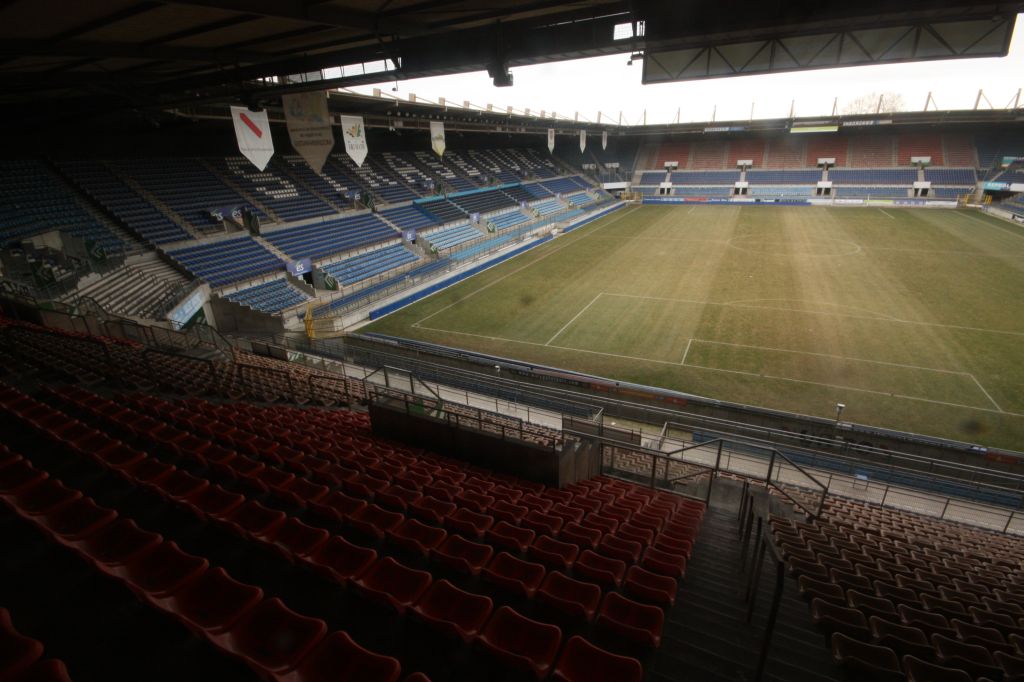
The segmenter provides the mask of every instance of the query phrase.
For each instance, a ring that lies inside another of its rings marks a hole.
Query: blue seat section
[[[418,208],[416,204],[409,205],[380,211],[380,215],[402,229],[424,229],[437,225],[438,221],[434,218]]]
[[[245,305],[262,312],[275,313],[312,299],[308,295],[292,285],[284,278],[273,280],[228,294],[225,298],[231,301]]]
[[[925,180],[935,184],[948,185],[974,185],[977,181],[976,171],[972,168],[930,168],[925,168]]]
[[[731,196],[734,187],[710,187],[704,186],[682,187],[677,187],[672,188],[672,194],[678,196],[703,197],[726,197]]]
[[[1012,169],[1014,170],[1006,171],[997,177],[997,181],[1009,183],[1024,183],[1024,170],[1018,169]]]
[[[507,229],[528,221],[531,219],[518,210],[515,210],[510,212],[491,217],[489,222],[493,223],[496,229],[501,230]]]
[[[285,164],[273,158],[264,171],[260,171],[242,156],[224,158],[210,159],[209,162],[212,167],[285,222],[291,222],[305,219],[337,214],[337,210],[288,177]]]
[[[534,203],[531,207],[538,212],[540,216],[546,216],[564,210],[564,206],[560,200],[556,198],[551,198]]]
[[[566,199],[574,205],[581,206],[593,202],[594,200],[590,195],[585,192],[580,192],[567,196]]]
[[[561,178],[545,181],[540,183],[552,193],[571,193],[579,191],[581,189],[589,189],[589,185],[576,176]]]
[[[327,173],[326,165],[321,173],[316,173],[301,156],[291,155],[284,155],[282,158],[284,166],[290,174],[329,201],[335,201],[345,208],[349,205],[351,193],[358,190],[358,186],[347,178],[342,176],[333,177]],[[277,161],[276,155],[272,163]]]
[[[989,134],[975,135],[975,142],[978,154],[979,168],[990,169],[997,165],[1003,157],[1024,157],[1024,134],[1013,132],[1002,131]]]
[[[345,286],[401,266],[418,260],[418,256],[410,251],[400,244],[364,253],[354,257],[320,266],[320,269],[331,275],[339,282]]]
[[[218,176],[209,170],[199,159],[179,157],[175,158],[151,158],[128,160],[120,160],[110,163],[115,171],[132,179],[198,229],[217,223],[210,215],[212,209],[248,206],[265,222],[269,220],[266,214],[224,183]]]
[[[348,155],[340,154],[332,154],[325,169],[329,168],[332,175],[339,174],[359,182],[364,188],[368,190],[381,200],[388,203],[399,203],[417,198],[420,196],[401,183],[393,176],[388,168],[382,164],[372,155],[368,157],[362,166],[357,167]]]
[[[535,199],[547,198],[552,196],[552,192],[550,191],[540,183],[531,183],[522,185],[522,188]]]
[[[59,162],[61,169],[71,177],[75,184],[136,233],[154,245],[192,239],[191,235],[147,200],[126,184],[101,162],[88,160],[76,160]]]
[[[516,238],[516,234],[507,234],[489,239],[480,243],[458,252],[452,255],[452,260],[459,261],[470,259],[482,253],[496,248],[511,240]]]
[[[1018,195],[1010,199],[1004,201],[998,205],[1001,208],[1008,210],[1017,215],[1024,216],[1024,195]]]
[[[657,185],[664,181],[666,176],[666,172],[662,171],[656,172],[643,172],[639,184],[646,185]]]
[[[726,171],[675,171],[671,173],[671,183],[678,185],[706,185],[727,184],[731,185],[740,180],[740,170],[728,170]]]
[[[378,292],[386,290],[407,282],[430,275],[447,267],[450,263],[449,258],[441,258],[405,272],[392,278],[386,279],[347,295],[333,300],[328,304],[322,305],[314,309],[314,316],[319,317],[344,308],[361,300],[365,299]]]
[[[269,272],[283,270],[284,265],[277,257],[258,243],[252,237],[244,236],[169,251],[168,255],[175,259],[193,274],[205,280],[215,287],[259,276]]]
[[[752,170],[747,170],[746,179],[750,184],[760,184],[783,185],[792,184],[803,185],[816,183],[822,179],[822,172],[818,170]]]
[[[639,191],[642,196],[657,196],[659,191],[659,187],[634,187],[634,189]]]
[[[433,245],[439,249],[447,249],[483,236],[481,232],[468,224],[463,224],[434,232],[426,236],[426,239]]]
[[[86,239],[94,240],[110,251],[123,251],[123,244],[99,219],[88,212],[78,201],[71,190],[40,161],[0,161],[0,245],[54,229],[58,229]]]
[[[436,199],[416,204],[419,208],[435,218],[438,223],[445,223],[467,219],[467,213],[457,206],[446,199]]]
[[[274,246],[295,259],[308,258],[315,259],[399,237],[399,235],[376,215],[371,213],[362,214],[327,220],[322,222],[267,232],[262,236]]]
[[[873,186],[869,187],[859,186],[841,186],[832,188],[835,196],[848,197],[868,197],[891,198],[907,198],[908,194],[908,187],[890,186]]]
[[[809,197],[813,195],[815,190],[815,186],[752,186],[748,189],[751,196],[797,197]]]
[[[469,214],[474,213],[489,213],[514,206],[517,202],[500,190],[495,189],[458,196],[449,196],[449,200]]]
[[[521,185],[516,185],[504,188],[501,190],[512,199],[517,205],[521,202],[528,202],[536,198]]]
[[[912,186],[918,177],[918,171],[914,169],[835,169],[830,170],[828,179],[835,184],[876,185],[905,185]]]
[[[930,189],[929,196],[945,199],[956,199],[964,195],[973,195],[975,191],[974,185],[969,187],[933,187]]]

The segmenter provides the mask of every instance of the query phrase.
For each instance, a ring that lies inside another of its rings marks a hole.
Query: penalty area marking
[[[878,210],[892,220],[896,220],[896,218],[883,209],[879,208],[878,209]]]
[[[603,292],[599,293],[572,318],[555,333],[544,345],[547,346],[552,342],[574,322],[602,296]]]
[[[583,349],[569,346],[557,346],[522,340],[430,327],[420,327],[425,330],[485,339],[495,341],[545,348],[551,348],[587,354],[631,360],[635,361],[726,373],[807,385],[812,385],[926,403],[1023,418],[1024,414],[989,408],[924,398],[875,390],[779,376],[762,374],[740,370],[734,370],[711,367],[689,363],[684,364],[635,356]]]

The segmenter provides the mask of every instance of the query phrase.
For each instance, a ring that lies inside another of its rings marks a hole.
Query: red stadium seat
[[[458,509],[456,505],[450,501],[440,499],[430,496],[426,496],[421,499],[409,505],[408,510],[409,515],[415,518],[437,525],[442,525],[446,517]]]
[[[639,543],[645,547],[651,544],[655,541],[655,532],[649,528],[646,528],[629,523],[624,523],[615,531],[614,535],[621,539]]]
[[[368,504],[365,500],[350,496],[336,489],[309,506],[313,512],[322,518],[342,523],[350,516],[364,509]]]
[[[62,661],[54,659],[48,659],[46,660],[40,660],[33,664],[16,678],[16,682],[72,682],[66,667]]]
[[[596,621],[596,625],[616,637],[620,637],[645,647],[656,648],[660,646],[662,630],[665,616],[663,611],[656,607],[638,603],[615,592],[611,592],[606,595]]]
[[[476,638],[494,608],[491,598],[466,592],[456,587],[446,580],[442,579],[435,582],[412,609],[413,613],[439,632],[467,643]]]
[[[592,621],[601,600],[601,588],[597,584],[575,580],[558,571],[550,571],[536,593],[536,599],[538,603],[543,604],[571,620],[586,622]]]
[[[310,556],[321,546],[326,543],[330,535],[326,530],[307,525],[295,517],[288,517],[283,524],[274,528],[271,532],[266,534],[260,533],[254,534],[254,537],[267,543],[285,559],[293,562]]]
[[[629,567],[622,585],[623,592],[632,598],[638,601],[665,607],[670,607],[674,605],[678,587],[677,581],[673,578],[653,573],[639,566],[635,565]]]
[[[681,578],[685,576],[686,564],[686,556],[663,551],[655,547],[648,547],[644,552],[641,565],[652,572],[676,578]]]
[[[500,521],[485,533],[485,539],[489,544],[521,554],[526,551],[536,537],[536,533],[530,529],[519,528],[504,521]]]
[[[579,524],[585,527],[597,529],[603,533],[614,533],[620,524],[616,519],[597,514],[590,514],[583,519]]]
[[[115,520],[118,515],[115,511],[98,506],[91,498],[81,498],[77,500],[40,516],[40,524],[59,541],[66,543],[78,541],[92,534]]]
[[[239,494],[233,493],[218,485],[214,484],[192,495],[185,500],[193,512],[201,517],[207,515],[215,517],[228,515],[245,502],[245,497]]]
[[[346,520],[346,524],[364,536],[383,541],[387,532],[398,526],[405,517],[400,513],[388,511],[374,504],[369,505],[350,515]]]
[[[415,503],[423,497],[422,493],[399,485],[392,485],[387,488],[377,493],[375,498],[376,503],[385,508],[404,512],[408,509],[409,505]]]
[[[407,551],[421,555],[425,558],[429,556],[430,551],[439,546],[447,537],[446,531],[435,526],[426,525],[415,519],[407,518],[397,526],[386,533],[389,542]]]
[[[518,524],[527,514],[529,510],[526,506],[517,505],[502,499],[498,499],[489,508],[488,513],[497,520],[505,522],[514,526]]]
[[[322,639],[301,661],[295,669],[288,673],[275,676],[277,682],[397,682],[401,674],[401,665],[396,659],[371,652],[355,643],[347,633],[338,631]]]
[[[326,578],[331,579],[343,584],[352,579],[358,578],[376,562],[378,554],[375,550],[358,546],[350,543],[340,536],[332,536],[329,540],[318,548],[306,561],[315,570]]]
[[[497,610],[486,626],[479,639],[481,646],[497,659],[506,664],[528,673],[538,680],[544,679],[549,673],[561,643],[562,633],[557,626],[537,622],[523,616],[511,608],[503,606]]]
[[[286,516],[283,512],[266,507],[257,501],[251,500],[225,515],[214,515],[215,520],[225,525],[239,534],[255,536],[257,534],[267,535],[284,523]]]
[[[17,490],[3,495],[11,504],[16,512],[23,517],[33,517],[38,515],[52,512],[72,503],[82,497],[82,492],[67,488],[62,482],[52,479],[37,480],[33,481],[31,485],[21,486]]]
[[[474,542],[464,539],[461,535],[451,534],[431,555],[433,560],[455,571],[472,575],[478,575],[494,554],[494,549],[489,545]]]
[[[505,552],[500,552],[481,573],[484,579],[513,593],[528,598],[532,598],[544,579],[546,571],[542,564],[535,563],[521,560]]]
[[[478,540],[483,538],[484,534],[494,523],[494,518],[489,515],[477,513],[465,508],[460,508],[445,518],[445,525],[452,531],[461,534],[470,539]]]
[[[108,567],[121,566],[151,550],[162,542],[162,537],[158,534],[140,530],[133,520],[118,519],[118,520],[75,542],[69,544],[104,570]]]
[[[125,580],[131,588],[142,595],[155,599],[169,596],[200,576],[208,568],[209,562],[205,559],[182,552],[175,543],[169,541],[161,544],[121,566],[111,567],[109,572]]]
[[[12,680],[39,660],[43,652],[43,645],[36,640],[23,635],[16,630],[12,624],[9,613],[6,609],[0,608],[0,679]]]
[[[322,639],[328,628],[322,620],[302,616],[290,610],[277,597],[264,601],[247,611],[239,621],[227,632],[209,635],[211,639],[224,649],[242,659],[256,670],[277,674],[289,671]]]
[[[610,534],[604,536],[598,546],[596,551],[604,556],[623,561],[628,565],[635,563],[639,560],[642,550],[642,545],[638,542],[627,540]]]
[[[558,661],[551,679],[555,682],[641,682],[643,675],[642,665],[634,658],[613,654],[593,645],[582,637],[574,636],[569,640]]]
[[[417,602],[433,581],[429,572],[412,569],[396,561],[390,557],[385,557],[373,565],[360,577],[351,581],[352,585],[369,598],[389,606],[400,614]]]
[[[569,571],[580,551],[577,545],[553,539],[546,535],[541,535],[534,540],[527,550],[528,557],[549,567]]]
[[[35,468],[27,461],[19,457],[17,461],[10,462],[0,470],[0,495],[6,497],[16,495],[49,477],[48,473]]]
[[[551,516],[544,512],[533,510],[526,515],[520,522],[521,527],[533,530],[539,535],[549,535],[553,537],[557,535],[564,522],[562,518],[555,516]]]
[[[249,610],[263,600],[263,590],[257,587],[240,583],[234,580],[219,566],[207,571],[173,595],[154,601],[160,607],[172,613],[197,632],[220,633],[229,629]]]
[[[603,536],[603,532],[600,529],[585,527],[573,522],[569,522],[564,525],[559,534],[559,539],[564,542],[569,542],[575,544],[583,549],[595,549]]]
[[[607,589],[619,587],[626,572],[626,564],[622,561],[605,557],[585,549],[580,555],[574,565],[574,575],[596,583]]]

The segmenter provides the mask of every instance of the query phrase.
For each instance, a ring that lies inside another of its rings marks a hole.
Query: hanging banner
[[[586,145],[586,130],[581,130],[579,135],[580,139],[579,145],[581,153],[583,153],[585,149]]]
[[[555,143],[555,130],[550,127],[547,131],[547,139],[549,151],[552,154]]]
[[[328,109],[326,91],[315,92],[282,95],[282,102],[285,114],[287,128],[292,146],[315,172],[320,173],[334,145],[334,139]]]
[[[433,150],[438,156],[442,156],[446,148],[445,143],[444,123],[440,121],[430,121],[430,132],[431,146]]]
[[[607,131],[603,131],[602,134],[602,150],[606,150],[607,149],[607,145],[608,135]]]
[[[365,129],[362,117],[341,115],[340,121],[345,149],[347,153],[357,166],[361,167],[368,153],[368,147],[365,134]]]
[[[237,140],[239,151],[261,171],[265,169],[274,153],[274,148],[269,124],[266,111],[251,111],[245,107],[231,106],[231,113]]]

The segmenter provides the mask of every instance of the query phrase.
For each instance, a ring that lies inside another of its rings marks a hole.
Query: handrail
[[[757,529],[752,562],[745,595],[748,606],[746,620],[747,624],[752,624],[760,589],[761,574],[766,553],[770,556],[775,568],[774,586],[768,616],[756,665],[751,682],[759,682],[763,677],[771,647],[775,627],[785,586],[786,566],[773,541],[763,517],[754,511],[752,492],[745,487],[744,499],[741,503],[741,514],[745,512],[748,520],[744,525],[748,533],[756,517]],[[741,570],[745,563],[748,541],[744,538],[741,559]]]
[[[815,477],[798,465],[793,462],[781,452],[772,447],[772,453],[770,458],[766,484],[772,486],[796,504],[810,516],[815,519],[820,513],[828,492],[828,486],[818,481]],[[777,485],[772,482],[772,473],[774,469],[776,456],[781,458],[799,471],[822,489],[822,496],[819,501],[818,510],[815,512],[810,511],[801,503],[790,496],[781,486]]]

